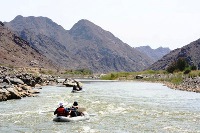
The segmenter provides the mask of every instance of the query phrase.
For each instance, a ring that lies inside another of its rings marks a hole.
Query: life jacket
[[[66,115],[66,111],[64,107],[60,107],[58,108],[57,109],[57,116],[65,116]]]
[[[74,106],[73,104],[72,108],[74,109],[78,109],[78,106]]]

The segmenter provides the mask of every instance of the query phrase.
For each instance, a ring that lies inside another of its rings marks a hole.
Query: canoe
[[[73,93],[81,93],[86,91],[84,90],[79,90],[81,91],[75,90],[70,91]]]
[[[72,117],[58,116],[53,119],[53,121],[58,122],[73,122],[78,121],[89,120],[89,118],[90,118],[88,113],[86,112],[82,112],[85,114],[82,116]]]

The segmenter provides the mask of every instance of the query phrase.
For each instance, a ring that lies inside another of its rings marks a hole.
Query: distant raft
[[[53,119],[53,121],[58,122],[71,122],[80,121],[89,120],[90,118],[89,114],[87,112],[83,112],[84,115],[83,116],[69,117],[62,116],[58,116]]]
[[[73,90],[70,92],[75,93],[82,93],[86,91],[84,90]]]

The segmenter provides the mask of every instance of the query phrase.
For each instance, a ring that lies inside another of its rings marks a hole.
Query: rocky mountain
[[[150,66],[149,69],[156,70],[160,70],[164,69],[163,70],[167,68],[170,64],[176,61],[180,58],[184,58],[188,63],[189,65],[193,65],[197,67],[199,70],[200,68],[200,39],[197,40],[187,45],[182,47],[183,48],[176,49],[172,51],[168,54],[166,55],[162,58]]]
[[[21,37],[25,40],[27,40],[32,47],[37,50],[42,54],[46,56],[49,60],[53,60],[54,64],[64,69],[79,69],[84,68],[92,70],[94,72],[100,72],[123,71],[138,71],[144,69],[148,66],[153,63],[152,59],[135,49],[124,43],[118,38],[108,31],[105,30],[91,22],[87,20],[81,20],[76,23],[70,30],[66,30],[62,27],[54,22],[50,19],[45,17],[29,17],[17,16],[14,20],[4,23],[8,28],[12,30]]]
[[[69,30],[69,34],[73,37],[73,39],[76,43],[70,47],[72,47],[73,54],[75,52],[77,57],[78,56],[82,59],[80,60],[85,60],[90,61],[86,64],[91,64],[92,67],[99,71],[103,70],[116,71],[138,71],[142,69],[143,69],[150,64],[152,64],[152,60],[150,58],[136,50],[131,48],[128,44],[123,43],[123,42],[108,31],[103,30],[102,28],[98,26],[87,20],[80,20]]]
[[[139,46],[141,47],[136,47],[136,51],[137,50],[143,53],[144,53],[148,56],[155,62],[162,58],[164,55],[168,54],[171,50],[168,48],[158,47],[160,48],[154,49],[153,49],[149,46]]]
[[[0,64],[3,65],[7,65],[19,67],[31,67],[48,68],[55,69],[56,67],[53,63],[44,56],[30,46],[28,42],[19,37],[7,28],[2,24],[0,26]]]

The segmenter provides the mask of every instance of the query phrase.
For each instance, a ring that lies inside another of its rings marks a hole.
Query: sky
[[[200,38],[200,0],[1,0],[1,4],[0,21],[4,22],[8,22],[14,19],[17,15],[21,15],[25,17],[32,16],[41,16],[50,18],[53,21],[60,25],[67,30],[68,30],[77,22],[82,19],[86,19],[90,21],[104,29],[104,30],[109,31],[124,42],[133,47],[145,46],[147,45],[154,49],[161,47],[168,47],[172,50],[186,45]]]

